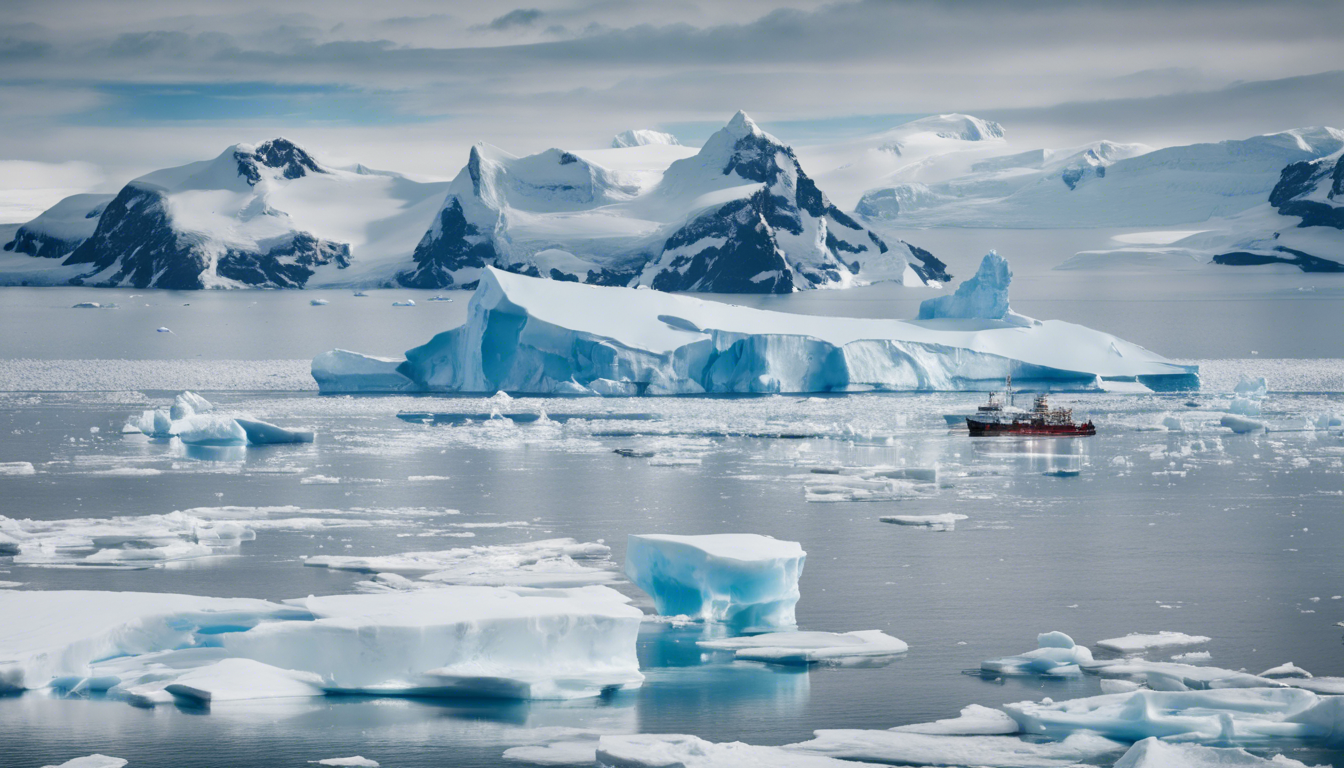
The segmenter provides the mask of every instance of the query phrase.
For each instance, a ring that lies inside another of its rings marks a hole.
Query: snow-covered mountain
[[[279,138],[256,145],[234,145],[214,159],[149,173],[129,183],[115,196],[76,194],[20,228],[5,250],[62,260],[62,269],[46,271],[50,279],[79,284],[191,289],[211,287],[292,287],[387,282],[404,263],[442,198],[446,184],[415,182],[398,174],[365,169],[328,167],[292,142]],[[3,275],[22,274],[21,266],[7,262]]]
[[[1344,272],[1344,149],[1318,159],[1286,165],[1265,202],[1230,216],[1208,219],[1197,231],[1169,233],[1129,233],[1118,237],[1123,243],[1117,247],[1080,252],[1057,268],[1066,270],[1167,269],[1194,269],[1212,265],[1246,267],[1250,266],[1287,265],[1305,272]]]
[[[674,135],[667,133],[646,129],[631,129],[618,134],[612,139],[611,148],[627,148],[657,144],[679,146],[680,142]]]
[[[622,162],[614,153],[658,154],[663,157],[676,147],[651,145],[583,154],[555,149],[521,158],[483,144],[473,148],[466,167],[452,182],[439,214],[414,251],[414,267],[400,274],[398,281],[410,287],[473,287],[486,266],[555,279],[604,285],[642,284],[659,290],[776,293],[819,287],[840,287],[889,280],[915,286],[949,278],[943,264],[927,252],[898,241],[890,245],[834,206],[803,171],[794,152],[740,112],[699,150],[677,159],[661,171],[630,172],[601,165],[596,155]]]
[[[870,221],[887,221],[899,227],[992,227],[1033,228],[1177,225],[1234,215],[1263,203],[1286,165],[1314,160],[1344,148],[1344,132],[1331,128],[1303,128],[1239,140],[1170,147],[1151,151],[1142,145],[1101,142],[1066,150],[1040,150],[988,156],[983,152],[946,153],[925,159],[920,167],[902,169],[890,177],[901,181],[864,192],[855,209]]]

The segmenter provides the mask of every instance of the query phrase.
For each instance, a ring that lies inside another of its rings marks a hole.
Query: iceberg
[[[651,596],[660,615],[683,616],[748,628],[788,627],[795,624],[795,606],[800,596],[798,585],[806,554],[798,543],[752,534],[671,535],[661,534],[630,535],[627,542],[625,573],[635,585]]]
[[[1094,661],[1088,647],[1076,645],[1072,638],[1061,632],[1053,631],[1038,635],[1038,648],[1018,655],[985,661],[981,665],[982,674],[998,676],[1042,675],[1055,677],[1079,675],[1082,671],[1080,665]]]
[[[929,299],[921,303],[918,320],[930,320],[942,318],[1002,320],[1015,325],[1028,326],[1032,324],[1031,320],[1011,311],[1008,296],[1012,275],[1007,260],[992,250],[983,259],[976,274],[963,282],[952,295]]]
[[[322,392],[508,392],[559,395],[671,395],[717,393],[769,393],[974,390],[999,386],[1005,377],[1044,388],[1094,390],[1107,381],[1136,382],[1157,391],[1199,387],[1198,366],[1179,365],[1117,337],[1058,320],[1027,324],[1010,313],[1001,318],[942,318],[912,321],[793,315],[656,292],[531,278],[486,267],[470,302],[467,323],[408,351],[400,364],[334,349],[313,359],[312,374]]]
[[[811,631],[766,633],[734,638],[701,641],[697,643],[701,648],[734,652],[734,659],[798,666],[820,664],[840,666],[870,664],[887,660],[908,650],[906,643],[879,630],[866,630],[844,633]]]
[[[346,693],[406,696],[484,696],[529,699],[572,699],[642,684],[635,647],[642,614],[623,595],[603,585],[571,589],[545,589],[445,586],[423,591],[302,598],[282,602],[169,594],[102,592],[0,592],[0,615],[23,618],[0,625],[0,693],[47,687],[69,692],[98,692],[142,706],[178,701],[195,704]]]
[[[122,768],[127,765],[128,761],[124,759],[98,754],[71,759],[59,765],[49,765],[44,768]]]
[[[316,434],[309,430],[292,430],[267,422],[244,417],[215,413],[215,405],[189,390],[177,395],[170,409],[145,410],[137,417],[131,417],[123,428],[122,433],[141,432],[147,436],[159,439],[177,438],[188,445],[209,446],[233,446],[301,443],[312,443]]]

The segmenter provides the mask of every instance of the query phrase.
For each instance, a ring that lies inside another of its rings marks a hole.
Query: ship
[[[1090,419],[1084,423],[1075,423],[1071,409],[1051,409],[1045,393],[1037,395],[1031,412],[1011,407],[1012,393],[1010,377],[1007,388],[1010,402],[1006,408],[995,393],[991,393],[988,404],[979,406],[976,413],[965,418],[971,436],[1023,435],[1030,436],[1056,436],[1067,437],[1096,435],[1096,429]]]

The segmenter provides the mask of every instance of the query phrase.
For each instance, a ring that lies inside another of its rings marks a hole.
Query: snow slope
[[[901,172],[899,181],[866,191],[855,209],[869,219],[897,220],[904,227],[948,226],[1033,228],[1173,225],[1232,215],[1262,203],[1276,184],[1285,165],[1318,159],[1344,148],[1344,131],[1324,127],[1296,129],[1239,140],[1171,147],[1150,151],[1144,146],[1101,142],[1067,151],[1038,150],[992,157],[978,157],[963,172],[948,174],[966,163],[956,154],[927,159],[927,168]]]
[[[534,279],[487,267],[471,300],[467,323],[407,352],[407,360],[391,370],[392,363],[344,352],[325,353],[314,360],[312,373],[323,391],[383,391],[522,392],[548,394],[658,395],[715,392],[784,392],[975,389],[993,385],[1010,372],[1017,381],[1065,388],[1093,388],[1103,379],[1136,381],[1161,389],[1198,386],[1198,368],[1173,363],[1145,349],[1100,332],[1060,321],[966,318],[909,321],[792,315],[649,291],[581,285]]]
[[[650,145],[680,145],[679,140],[672,134],[646,129],[631,129],[618,134],[612,139],[611,148],[626,148]]]
[[[521,158],[481,143],[472,148],[466,168],[452,182],[439,213],[415,249],[413,267],[397,276],[402,285],[421,288],[474,287],[486,266],[555,280],[604,285],[646,284],[658,290],[775,293],[818,287],[841,287],[890,279],[915,286],[948,278],[944,265],[929,253],[900,242],[889,244],[833,206],[802,170],[793,152],[740,112],[696,152],[665,144],[578,153],[555,149]],[[659,171],[650,161],[679,156]]]
[[[295,287],[387,282],[404,262],[432,217],[446,184],[416,182],[391,172],[325,166],[292,142],[278,138],[261,144],[232,146],[214,159],[153,172],[130,182],[115,196],[77,195],[64,201],[22,227],[5,249],[35,256],[63,257],[70,283],[186,289],[213,287]],[[6,265],[1,278],[14,283],[10,273],[21,265]]]

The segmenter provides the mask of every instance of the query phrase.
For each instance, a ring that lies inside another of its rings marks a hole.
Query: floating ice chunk
[[[162,439],[172,437],[173,421],[168,410],[158,409],[160,410],[144,410],[137,420],[133,422],[138,430],[147,436]]]
[[[300,479],[300,484],[338,484],[342,481],[340,477],[328,476],[319,474],[308,476]]]
[[[1207,661],[1212,659],[1211,653],[1207,651],[1198,651],[1174,655],[1170,658],[1174,661],[1181,662]]]
[[[1175,691],[1243,687],[1281,687],[1283,683],[1243,672],[1208,666],[1197,666],[1185,663],[1148,661],[1143,659],[1128,658],[1117,660],[1102,660],[1083,664],[1084,671],[1110,679],[1124,679],[1145,685],[1155,690]]]
[[[189,671],[176,678],[175,682],[165,687],[166,692],[178,699],[203,704],[215,704],[224,702],[279,698],[310,697],[326,695],[321,675],[278,668],[246,658],[225,658],[213,664]]]
[[[1157,691],[1141,690],[1131,693],[1109,694],[1060,702],[1027,701],[1004,705],[1004,710],[1020,724],[1024,733],[1057,738],[1080,731],[1090,731],[1115,739],[1136,741],[1150,736],[1232,744],[1260,742],[1280,738],[1328,740],[1344,735],[1337,705],[1331,708],[1332,697],[1324,699],[1308,691],[1291,688],[1233,688],[1195,691]]]
[[[1235,415],[1229,414],[1222,417],[1220,423],[1222,426],[1230,428],[1234,433],[1243,434],[1267,431],[1267,427],[1265,423],[1260,421]]]
[[[1019,732],[1018,723],[1000,710],[973,704],[962,709],[959,717],[939,720],[929,723],[919,723],[900,726],[889,730],[898,732],[928,734],[933,735],[1007,735]]]
[[[609,560],[610,548],[603,544],[577,541],[570,538],[557,538],[507,545],[479,546],[368,557],[340,556],[317,556],[308,558],[304,565],[377,574],[381,577],[391,574],[422,574],[423,586],[438,584],[460,584],[485,586],[571,587],[612,582],[620,579]],[[380,579],[388,587],[403,588],[407,585]]]
[[[1238,381],[1233,390],[1235,394],[1262,397],[1268,393],[1268,385],[1265,377],[1250,377],[1242,373]]]
[[[806,554],[798,543],[753,534],[671,535],[661,534],[629,535],[624,571],[634,584],[651,596],[660,615],[681,615],[748,628],[786,627],[795,624],[795,606],[800,596],[798,585]]]
[[[83,679],[88,676],[92,661],[124,655],[134,655],[195,644],[198,630],[225,627],[236,629],[257,625],[262,620],[296,615],[301,611],[261,600],[234,598],[218,598],[162,593],[75,591],[0,591],[0,616],[12,618],[0,623],[0,691],[44,687],[61,678]]]
[[[605,735],[600,738],[595,756],[597,768],[853,768],[874,767],[869,763],[859,763],[790,751],[786,748],[750,745],[739,742],[712,743],[691,735],[664,734]]]
[[[329,301],[325,299],[313,299],[309,302],[311,306],[325,306],[329,304]]]
[[[1163,420],[1163,424],[1168,430],[1176,432],[1183,432],[1186,428],[1183,421],[1178,417],[1171,415],[1167,415]]]
[[[403,301],[394,301],[391,306],[398,307],[412,307],[416,306],[416,305],[413,299],[407,299]]]
[[[1309,768],[1304,764],[1279,754],[1271,759],[1258,757],[1240,748],[1219,748],[1188,744],[1171,744],[1151,737],[1135,743],[1116,764],[1113,768],[1222,768],[1226,767],[1265,768]]]
[[[195,414],[172,422],[171,433],[183,442],[191,445],[214,446],[239,446],[247,444],[247,433],[234,418],[222,415],[210,414]]]
[[[156,329],[158,333],[167,333],[172,334],[173,332],[170,328],[164,327],[160,327]]]
[[[413,388],[413,382],[397,371],[403,360],[369,356],[341,349],[336,349],[317,355],[312,362],[311,374],[322,392],[358,392],[362,391],[389,392],[401,391]]]
[[[36,471],[33,465],[29,462],[18,461],[20,462],[0,462],[0,476],[14,476],[35,475]]]
[[[243,418],[234,418],[245,433],[247,442],[254,445],[302,443],[312,443],[315,438],[315,432],[307,430],[290,430],[267,422]]]
[[[1080,665],[1094,660],[1088,647],[1078,645],[1066,634],[1056,631],[1038,634],[1038,648],[1019,655],[984,661],[981,665],[981,672],[995,675],[1016,676],[1028,675],[1069,676],[1081,674]]]
[[[199,395],[189,391],[185,391],[176,396],[174,403],[170,411],[171,420],[178,420],[195,413],[204,413],[214,410],[214,405],[209,401]]]
[[[171,561],[196,559],[214,554],[214,550],[204,545],[185,542],[179,542],[160,547],[140,548],[115,548],[101,549],[83,558],[85,564],[132,564],[141,565],[149,563],[154,564]],[[33,563],[32,559],[16,558],[16,562]]]
[[[1311,673],[1304,669],[1290,662],[1266,670],[1258,676],[1273,679],[1283,679],[1288,678],[1309,679],[1313,677]]]
[[[1235,396],[1229,404],[1228,409],[1229,413],[1244,416],[1260,416],[1262,412],[1262,405],[1260,399],[1243,396]]]
[[[1012,276],[1008,261],[991,250],[983,259],[975,275],[960,284],[954,294],[926,300],[921,303],[918,316],[919,320],[931,320],[940,318],[1002,320],[1012,325],[1029,326],[1035,322],[1010,310],[1008,294]]]
[[[97,754],[76,758],[57,765],[49,765],[44,768],[122,768],[127,765],[128,761],[124,759]]]
[[[279,668],[320,673],[327,691],[379,694],[469,695],[529,699],[565,699],[598,695],[607,690],[638,687],[642,680],[634,647],[642,615],[624,596],[604,586],[546,590],[447,586],[437,589],[377,594],[312,597],[286,602],[310,612],[316,620],[267,623],[250,630],[220,636],[221,644],[232,655],[256,660]]]
[[[817,730],[813,740],[787,746],[789,750],[846,759],[905,765],[954,766],[995,766],[999,768],[1033,768],[1049,766],[1071,766],[1083,762],[1094,762],[1109,755],[1121,753],[1125,748],[1123,744],[1094,734],[1074,733],[1060,741],[1030,742],[1011,736],[946,736],[899,731],[847,730]]]
[[[360,756],[351,756],[353,757],[335,758],[329,758],[308,762],[328,766],[344,766],[356,768],[380,768],[380,764],[376,761]]]
[[[145,477],[161,475],[163,470],[147,467],[116,467],[108,469],[91,471],[89,474],[98,476],[109,477]]]
[[[841,666],[886,660],[909,649],[906,643],[879,630],[867,630],[842,633],[812,631],[804,632],[779,632],[697,642],[700,647],[715,650],[733,651],[736,659],[788,665],[806,665],[816,663]]]
[[[1161,631],[1155,634],[1132,633],[1124,637],[1101,640],[1096,643],[1097,647],[1120,653],[1139,653],[1149,650],[1205,644],[1212,639],[1206,636],[1189,635],[1179,632]]]
[[[901,515],[885,516],[878,518],[882,522],[910,526],[923,526],[935,530],[945,531],[954,529],[957,521],[967,519],[969,516],[956,513],[943,513],[941,514],[919,515]]]

